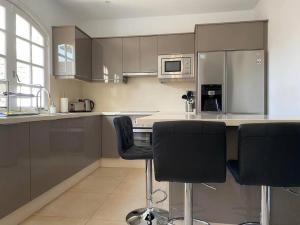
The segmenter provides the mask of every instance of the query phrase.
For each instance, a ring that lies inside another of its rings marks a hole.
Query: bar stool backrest
[[[226,130],[225,123],[221,122],[186,121],[176,121],[174,122],[163,122],[155,123],[153,127],[153,144],[154,158],[155,176],[156,180],[161,181],[192,183],[218,183],[225,182],[226,176]]]
[[[300,186],[300,123],[270,123],[266,124],[246,124],[239,127],[238,149],[239,165],[239,170],[240,184],[249,185],[259,185],[281,187]]]
[[[130,117],[126,116],[120,116],[122,117],[118,117],[113,120],[116,132],[117,139],[118,151],[121,157],[126,151],[134,145],[133,132],[133,126]]]

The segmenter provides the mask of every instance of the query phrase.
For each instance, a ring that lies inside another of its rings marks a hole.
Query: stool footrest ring
[[[261,225],[261,223],[257,222],[247,222],[239,224],[240,225]]]
[[[168,197],[168,196],[167,192],[161,189],[156,189],[156,190],[152,192],[152,196],[159,192],[163,193],[164,195],[164,197],[160,200],[154,203],[158,204],[164,202]]]
[[[184,221],[184,217],[178,217],[170,219],[168,224],[171,225],[177,225],[173,222],[180,221],[178,220]],[[193,222],[200,223],[202,225],[210,225],[210,223],[208,223],[208,222],[197,219],[193,219]]]

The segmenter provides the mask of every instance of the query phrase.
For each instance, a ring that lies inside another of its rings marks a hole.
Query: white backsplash
[[[195,82],[176,82],[161,84],[157,78],[150,77],[152,78],[129,78],[127,84],[114,84],[92,83],[83,83],[83,97],[93,99],[96,102],[95,111],[185,111],[185,102],[180,97],[188,90],[196,90]]]

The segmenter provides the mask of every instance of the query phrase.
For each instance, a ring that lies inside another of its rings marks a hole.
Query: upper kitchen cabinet
[[[194,47],[195,41],[195,37],[194,33],[186,33],[184,34],[179,34],[163,35],[159,35],[158,38],[158,55],[175,54],[194,54],[195,49]]]
[[[111,82],[118,83],[123,81],[122,69],[123,65],[122,54],[122,38],[97,38],[92,40],[92,80],[94,81]]]
[[[266,42],[267,26],[266,27],[267,22],[261,21],[256,21],[254,22],[248,22],[230,23],[216,24],[196,25],[196,50],[204,52],[207,51],[233,50],[244,50],[265,49]]]
[[[128,73],[135,73],[140,72],[140,41],[139,37],[126,37],[128,38],[123,38],[123,72],[125,76]]]
[[[141,72],[157,73],[158,69],[158,63],[157,59],[158,53],[158,49],[157,36],[146,36],[144,37],[140,37],[140,68]]]
[[[54,74],[57,78],[61,78],[66,79],[74,78],[82,80],[90,81],[92,77],[92,39],[85,33],[75,26],[64,26],[60,27],[52,27],[53,43],[53,67]]]
[[[144,37],[129,37],[123,38],[123,75],[128,76],[150,76],[157,75],[157,36],[146,36]]]

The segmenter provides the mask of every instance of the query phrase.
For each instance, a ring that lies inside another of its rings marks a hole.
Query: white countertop
[[[122,115],[135,116],[133,115],[142,116],[146,116],[152,114],[156,112],[148,111],[121,111],[119,112],[88,112],[68,113],[42,114],[36,115],[18,116],[4,117],[0,117],[0,125],[9,124],[21,123],[39,121],[54,120],[72,118],[76,118],[94,116],[100,115],[109,116],[115,116]]]
[[[100,112],[86,112],[82,113],[65,113],[45,114],[34,115],[22,116],[16,116],[4,117],[0,117],[0,124],[11,124],[29,122],[39,121],[52,120],[62,119],[71,118],[75,118],[91,116],[102,115],[102,113]]]
[[[284,122],[300,122],[300,116],[296,117],[284,116],[270,116],[266,115],[244,114],[229,114],[207,113],[196,114],[194,113],[187,113],[165,112],[160,112],[149,116],[138,118],[136,120],[138,127],[152,127],[154,122],[171,121],[193,120],[198,121],[220,121],[225,122],[227,126],[239,126],[240,124],[251,123]]]

